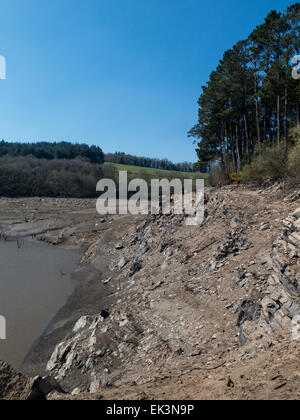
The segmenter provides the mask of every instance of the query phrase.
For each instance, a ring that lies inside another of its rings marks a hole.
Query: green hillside
[[[150,185],[152,179],[160,179],[167,178],[169,181],[176,178],[181,179],[194,179],[192,180],[201,179],[205,179],[205,183],[208,184],[208,174],[201,173],[187,172],[183,172],[166,170],[150,168],[128,165],[118,164],[106,162],[105,165],[107,166],[109,165],[114,167],[116,171],[114,177],[117,182],[118,180],[118,171],[128,171],[128,179],[129,181],[135,178],[139,178],[143,179]]]

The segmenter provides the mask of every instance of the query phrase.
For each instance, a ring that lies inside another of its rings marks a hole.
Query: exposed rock
[[[300,232],[300,217],[294,224],[293,226],[296,231],[299,232]]]
[[[130,276],[132,276],[138,272],[142,269],[142,265],[140,261],[134,261],[131,266],[130,271]]]
[[[294,211],[294,212],[292,216],[296,218],[296,219],[300,219],[300,207],[298,208]]]
[[[13,369],[7,364],[3,362],[0,362],[0,400],[46,400],[47,395],[52,392],[55,391],[59,393],[64,393],[64,392],[58,383],[54,378],[48,377],[43,378],[38,376],[34,378],[27,378]]]
[[[267,223],[263,222],[263,223],[260,227],[260,231],[265,231],[270,230],[270,226],[269,223]]]
[[[120,342],[120,336],[123,337],[125,333],[128,340],[133,332],[134,335],[135,329],[131,327],[130,321],[126,315],[122,314],[111,316],[110,312],[103,310],[100,315],[96,315],[92,317],[83,316],[76,323],[71,334],[68,338],[57,345],[47,365],[47,369],[57,380],[61,382],[65,380],[76,371],[81,372],[77,382],[72,385],[81,388],[85,385],[89,388],[91,371],[99,370],[101,365],[106,368],[113,364],[115,359],[119,354],[119,352],[126,350],[126,345]],[[94,382],[92,388],[95,390],[98,385]],[[109,351],[105,350],[109,342],[110,346]],[[110,337],[107,341],[108,333]]]
[[[120,270],[124,268],[127,263],[127,259],[126,261],[125,257],[122,257],[119,262],[118,265],[118,269]]]
[[[86,327],[86,326],[91,324],[93,320],[92,319],[91,317],[83,316],[78,320],[73,329],[73,332],[76,333],[80,330]]]
[[[109,283],[110,282],[112,278],[110,277],[108,278],[104,280],[103,281],[104,286],[105,285]]]
[[[295,340],[299,340],[300,338],[300,315],[296,315],[292,320],[292,326],[291,324],[292,334],[292,339]]]
[[[225,265],[225,258],[232,254],[237,255],[243,250],[249,249],[249,245],[244,237],[242,229],[233,229],[227,234],[226,241],[220,246],[217,249],[214,253],[210,264],[211,266],[211,270],[213,271],[222,267]]]
[[[110,312],[109,312],[106,310],[102,310],[101,314],[100,315],[104,320],[108,318],[110,316]]]
[[[142,259],[149,250],[149,247],[148,242],[144,241],[137,247],[135,255],[136,260],[137,259]]]
[[[61,232],[57,235],[49,233],[42,235],[37,236],[38,241],[42,241],[50,244],[55,246],[63,243],[64,241],[64,236],[62,232]]]
[[[97,393],[99,391],[100,387],[100,381],[98,380],[94,380],[91,384],[89,390],[91,394]]]
[[[240,327],[240,343],[243,345],[250,341],[253,341],[275,332],[291,324],[291,319],[300,316],[300,237],[299,233],[294,231],[297,227],[298,220],[297,219],[298,212],[296,210],[293,215],[286,218],[282,223],[284,228],[283,233],[273,244],[273,249],[271,255],[271,270],[268,279],[267,289],[263,298],[255,302],[247,300],[242,303],[237,309],[238,315],[238,324]],[[244,283],[247,278],[244,268],[239,268],[234,282],[239,285]]]
[[[247,284],[249,275],[248,277],[246,274],[247,274],[245,269],[243,266],[239,267],[238,267],[236,275],[234,279],[235,286],[238,287],[242,288],[243,287]]]
[[[161,266],[162,271],[163,270],[166,270],[168,267],[168,259],[166,259]]]

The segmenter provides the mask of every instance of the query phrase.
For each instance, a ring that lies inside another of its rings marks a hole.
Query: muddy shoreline
[[[38,375],[43,376],[47,374],[46,369],[46,365],[50,358],[57,344],[65,339],[73,328],[78,319],[84,316],[99,313],[104,309],[109,309],[114,302],[110,289],[99,286],[99,276],[101,279],[101,272],[90,266],[85,267],[79,267],[72,275],[73,291],[65,303],[54,316],[41,336],[37,339],[29,353],[22,364],[21,372],[29,376],[34,376]]]
[[[94,200],[34,199],[10,199],[0,198],[0,229],[2,241],[30,241],[37,242],[42,241],[52,246],[67,250],[75,251],[81,259],[94,238],[91,233],[96,234],[95,227],[99,218],[95,211]],[[35,339],[21,366],[21,372],[33,376],[46,374],[46,364],[57,343],[64,338],[72,328],[73,323],[82,315],[97,312],[102,305],[108,305],[105,295],[108,288],[104,291],[99,288],[99,271],[89,265],[83,266],[79,265],[71,275],[72,291],[64,303],[52,316],[41,335]]]
[[[65,303],[73,290],[70,275],[78,265],[80,257],[78,252],[67,250],[34,240],[30,238],[13,241],[0,241],[0,260],[1,278],[0,311],[6,320],[6,340],[1,342],[1,359],[7,361],[15,368],[19,368],[21,364],[36,338],[42,334],[50,320]]]
[[[30,377],[47,375],[46,366],[57,344],[64,340],[68,337],[77,321],[83,316],[93,316],[100,313],[104,310],[111,311],[119,297],[114,287],[104,282],[107,277],[111,275],[109,244],[120,239],[122,229],[118,228],[119,223],[110,217],[102,218],[96,213],[95,200],[51,199],[8,199],[0,198],[0,229],[2,240],[22,240],[26,239],[42,241],[62,249],[74,250],[81,255],[81,261],[78,267],[71,275],[71,279],[73,290],[63,306],[59,308],[41,334],[32,345],[21,366],[20,371]],[[78,378],[64,381],[64,386],[68,391],[72,390],[75,386],[88,387],[89,382],[83,383],[83,378],[79,373]],[[128,225],[123,222],[119,222],[123,227]],[[134,226],[135,221],[130,218]]]

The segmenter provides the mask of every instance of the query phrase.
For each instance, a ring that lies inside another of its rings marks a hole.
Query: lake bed
[[[73,288],[71,280],[72,273],[78,265],[80,258],[79,253],[39,242],[22,240],[16,241],[0,242],[0,315],[6,318],[6,340],[0,340],[0,360],[6,361],[14,367],[18,369],[37,337],[41,335],[51,319],[64,304],[72,292]]]

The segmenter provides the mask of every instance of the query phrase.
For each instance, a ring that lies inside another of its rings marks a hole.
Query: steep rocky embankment
[[[233,187],[207,190],[205,220],[201,226],[186,226],[182,216],[108,217],[100,221],[94,214],[97,231],[82,239],[86,249],[77,286],[81,290],[58,315],[25,364],[24,372],[33,375],[49,375],[56,380],[56,390],[47,392],[47,399],[105,399],[244,398],[296,398],[300,396],[299,337],[297,318],[300,313],[300,193],[286,191],[279,185],[266,191],[249,191]],[[83,228],[68,234],[71,228],[65,228],[63,237],[66,242],[75,240]],[[10,392],[2,397],[16,395]],[[65,393],[57,389],[58,383]]]

